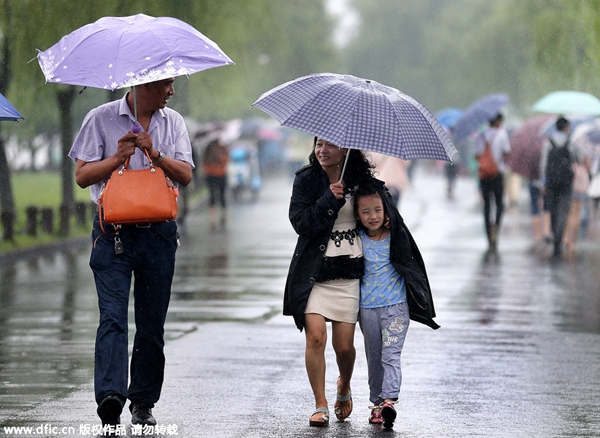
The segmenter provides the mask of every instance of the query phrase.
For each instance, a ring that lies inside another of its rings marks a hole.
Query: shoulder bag
[[[483,154],[478,158],[479,164],[479,169],[478,174],[480,179],[488,179],[496,177],[500,173],[497,165],[492,154],[491,146],[490,142],[486,142],[484,148]]]

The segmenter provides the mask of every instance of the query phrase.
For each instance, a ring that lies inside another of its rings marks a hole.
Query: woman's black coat
[[[318,275],[332,230],[339,211],[346,201],[336,199],[329,188],[330,184],[328,177],[324,170],[317,165],[303,167],[295,177],[289,211],[289,219],[298,236],[298,240],[291,262],[285,288],[283,310],[283,315],[292,315],[299,330],[304,330],[304,313],[310,293]]]
[[[297,173],[294,183],[289,212],[290,221],[299,237],[291,262],[285,288],[283,308],[283,314],[293,316],[296,326],[302,331],[304,327],[304,313],[310,293],[318,275],[332,230],[339,211],[346,201],[336,199],[329,189],[330,183],[326,173],[320,166],[306,166]],[[373,178],[372,182],[378,187],[386,204],[386,210],[390,212],[391,230],[391,260],[394,267],[405,279],[407,287],[407,297],[411,319],[425,324],[435,329],[439,327],[432,319],[435,315],[430,287],[421,255],[408,229],[392,202],[391,196],[384,188],[383,182]]]

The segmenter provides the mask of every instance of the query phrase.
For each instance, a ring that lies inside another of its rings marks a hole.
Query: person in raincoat
[[[315,411],[308,422],[312,426],[323,427],[329,424],[329,408],[325,390],[325,350],[327,339],[327,321],[332,323],[332,343],[336,356],[339,372],[335,410],[338,420],[344,420],[352,411],[351,379],[356,355],[354,344],[354,335],[359,306],[359,283],[363,272],[362,247],[358,237],[353,209],[353,189],[360,184],[373,181],[372,166],[361,151],[351,150],[344,176],[340,179],[348,149],[340,148],[320,138],[315,138],[308,165],[296,172],[289,210],[289,218],[298,238],[286,282],[283,309],[284,315],[293,315],[297,328],[306,332],[306,369],[315,399]]]

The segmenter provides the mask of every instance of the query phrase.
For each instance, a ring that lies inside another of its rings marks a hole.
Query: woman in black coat
[[[354,334],[357,319],[360,288],[359,282],[362,275],[362,247],[356,233],[356,220],[353,213],[352,190],[362,182],[373,181],[372,167],[361,151],[351,150],[343,181],[339,181],[348,151],[319,138],[315,138],[314,148],[309,158],[309,164],[296,173],[289,212],[290,222],[299,236],[287,278],[284,299],[284,314],[293,316],[298,329],[305,330],[306,342],[306,364],[309,380],[314,394],[316,410],[310,419],[310,426],[327,426],[329,421],[328,403],[325,394],[325,349],[327,338],[326,322],[332,321],[332,342],[339,370],[335,411],[337,418],[341,420],[349,416],[352,410],[352,399],[350,384],[355,359]]]

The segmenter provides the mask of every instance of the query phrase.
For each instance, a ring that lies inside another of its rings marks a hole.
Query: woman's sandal
[[[381,413],[381,409],[383,408],[379,405],[375,405],[377,406],[370,406],[369,409],[373,409],[371,411],[371,415],[369,419],[369,423],[372,424],[376,424],[378,425],[383,423],[383,419]]]
[[[395,420],[397,415],[397,413],[394,407],[394,402],[384,402],[381,406],[381,415],[384,421],[383,425],[385,429],[392,429]]]
[[[315,427],[327,427],[329,424],[329,411],[327,407],[321,407],[316,409],[314,413],[311,415],[311,419],[309,419],[309,425]],[[323,415],[317,419],[313,421],[312,417],[319,413],[323,413]]]
[[[351,414],[353,406],[352,397],[352,392],[350,391],[347,395],[343,396],[339,394],[336,395],[336,398],[337,402],[345,402],[350,401],[350,410],[346,416],[343,416],[341,407],[340,406],[336,406],[334,410],[334,414],[335,413],[338,420],[341,421],[348,417]]]

